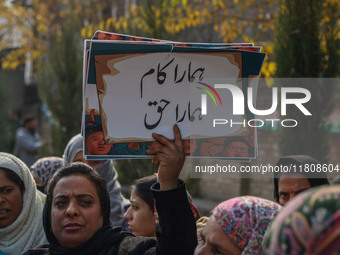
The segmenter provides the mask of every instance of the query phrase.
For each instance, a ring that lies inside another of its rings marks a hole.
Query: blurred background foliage
[[[302,78],[300,77],[320,78],[339,77],[339,64],[340,60],[339,56],[339,1],[297,0],[292,1],[286,0],[280,0],[280,6],[275,41],[275,50],[277,69],[276,76],[281,77]],[[298,120],[299,125],[293,128],[283,128],[280,133],[279,142],[280,151],[282,155],[307,154],[316,158],[323,163],[327,163],[329,154],[327,121],[334,107],[334,86],[329,84],[321,86],[316,84],[310,84],[305,88],[310,91],[312,98],[308,105],[308,109],[312,112],[312,116],[306,116],[299,111],[294,107],[289,107],[285,118]]]

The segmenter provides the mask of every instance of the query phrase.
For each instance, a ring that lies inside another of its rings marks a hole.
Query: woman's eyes
[[[56,207],[59,208],[65,207],[67,203],[66,201],[56,201],[55,204]]]
[[[279,195],[280,198],[287,198],[288,196],[289,195],[285,192],[280,192]]]
[[[4,192],[5,194],[12,193],[10,192],[14,189],[5,189]]]
[[[90,206],[92,203],[92,201],[90,200],[80,200],[79,203],[81,206],[86,207]]]
[[[90,207],[93,203],[91,200],[87,200],[88,199],[84,200],[79,200],[78,202],[79,206],[86,208],[86,207]],[[55,206],[58,208],[63,208],[65,207],[70,203],[66,200],[60,200],[62,201],[57,201],[55,202]]]
[[[3,190],[4,195],[5,194],[8,194],[14,189],[10,188],[6,188],[4,189]]]
[[[135,211],[139,209],[137,206],[133,205],[131,206],[134,211],[135,209]]]

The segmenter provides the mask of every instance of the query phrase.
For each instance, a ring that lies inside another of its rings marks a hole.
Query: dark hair
[[[13,170],[1,167],[0,170],[1,171],[3,172],[6,178],[18,185],[19,188],[21,192],[22,195],[24,193],[25,187],[23,181],[21,179]]]
[[[53,176],[50,180],[48,184],[46,203],[51,208],[53,197],[53,192],[57,183],[64,177],[75,175],[83,176],[88,179],[92,183],[93,183],[96,189],[97,194],[99,198],[101,207],[101,211],[104,221],[109,218],[110,210],[107,210],[110,206],[108,198],[108,193],[106,183],[105,181],[93,168],[86,164],[78,162],[76,162],[67,165],[59,169]]]
[[[36,117],[34,115],[30,114],[26,114],[25,116],[24,114],[23,121],[23,125],[24,127],[30,122],[36,119]]]
[[[279,180],[281,176],[286,175],[300,174],[306,177],[309,181],[311,187],[314,187],[329,184],[326,174],[323,172],[309,172],[305,171],[305,165],[311,166],[312,165],[316,166],[321,164],[314,158],[310,156],[306,155],[293,155],[289,156],[281,157],[276,164],[276,166],[289,166],[287,167],[296,166],[296,170],[300,170],[299,166],[304,166],[300,169],[304,170],[302,172],[286,172],[282,171],[274,173],[274,197],[277,202],[279,202],[278,185]]]
[[[151,211],[154,212],[154,198],[152,193],[150,189],[152,185],[156,183],[157,182],[157,178],[155,175],[151,175],[143,178],[139,179],[135,181],[135,185],[131,187],[133,187],[135,193],[145,201],[148,205]]]

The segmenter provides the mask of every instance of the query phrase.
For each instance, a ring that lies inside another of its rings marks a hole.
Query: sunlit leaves
[[[92,25],[92,29],[82,29],[81,33],[86,38],[92,37],[93,31],[107,27],[103,18],[102,12],[104,7],[105,0],[31,0],[32,5],[28,6],[21,5],[21,1],[15,1],[17,3],[7,6],[3,3],[6,1],[0,1],[0,15],[1,19],[0,26],[0,35],[2,39],[0,47],[5,48],[22,47],[25,51],[14,50],[1,59],[3,68],[15,68],[20,64],[24,63],[25,59],[25,52],[30,51],[33,60],[37,60],[38,56],[46,54],[45,50],[47,49],[50,42],[56,36],[60,34],[62,25],[67,14],[70,13],[76,17],[81,17],[82,26],[87,23]]]
[[[208,30],[216,42],[253,42],[259,45],[265,45],[263,51],[268,53],[268,63],[263,67],[265,76],[272,75],[275,69],[274,62],[274,52],[267,47],[274,45],[274,34],[277,29],[277,19],[278,1],[266,0],[160,0],[126,1],[123,6],[116,6],[117,10],[124,7],[123,16],[103,17],[102,12],[108,2],[104,0],[32,0],[32,8],[15,5],[15,8],[8,8],[0,1],[0,10],[1,16],[8,20],[8,26],[3,27],[0,22],[0,34],[6,34],[9,39],[16,40],[16,44],[33,51],[46,48],[51,34],[59,32],[66,13],[71,11],[74,16],[82,17],[82,27],[79,32],[83,38],[91,38],[95,31],[101,30],[174,40],[180,40],[184,34],[190,41],[190,32],[195,31],[202,31],[202,36],[193,40],[207,42],[208,36],[204,34]],[[334,40],[340,40],[340,19],[339,8],[340,2],[337,0],[324,0],[321,23],[322,31],[331,26]],[[324,51],[330,46],[324,33],[321,42]],[[23,59],[23,55],[16,57],[14,62],[5,64],[5,66],[12,67]],[[21,35],[19,40],[9,33]],[[1,40],[0,48],[7,47]],[[13,61],[12,55],[7,61]],[[18,51],[14,54],[23,54]],[[9,44],[14,43],[8,39]]]

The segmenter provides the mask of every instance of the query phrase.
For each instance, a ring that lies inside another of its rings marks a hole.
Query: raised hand
[[[178,187],[178,178],[183,166],[185,158],[183,146],[183,142],[180,131],[177,125],[174,125],[173,132],[174,130],[174,141],[169,139],[162,135],[158,134],[152,134],[153,138],[160,144],[160,146],[151,148],[147,150],[147,154],[154,155],[153,163],[160,162],[158,170],[158,178],[160,185],[161,190],[168,190],[173,189]]]

